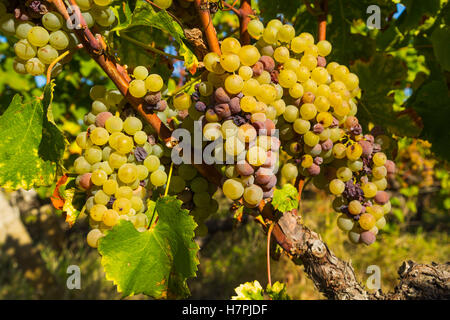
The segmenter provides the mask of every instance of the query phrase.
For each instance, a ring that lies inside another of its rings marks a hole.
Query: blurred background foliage
[[[328,0],[327,38],[334,46],[330,59],[349,66],[352,71],[358,74],[363,92],[359,105],[358,117],[367,130],[380,125],[386,134],[384,144],[397,163],[398,173],[391,183],[393,211],[388,217],[388,225],[377,242],[370,247],[352,246],[336,225],[336,214],[332,210],[331,199],[310,184],[305,191],[301,209],[306,225],[321,234],[330,249],[340,258],[351,261],[361,281],[365,282],[368,276],[365,271],[370,264],[381,267],[383,292],[394,288],[400,263],[408,259],[423,263],[450,261],[450,251],[448,235],[450,228],[449,131],[447,122],[450,117],[450,30],[448,24],[450,17],[450,7],[447,0]],[[81,220],[74,228],[69,229],[60,213],[50,208],[49,198],[54,186],[38,188],[38,201],[34,206],[21,211],[21,218],[29,233],[34,246],[63,293],[60,298],[106,299],[120,298],[111,282],[105,281],[97,251],[85,246],[85,235],[88,231],[87,221]],[[227,201],[218,193],[221,210],[208,221],[210,233],[197,241],[201,244],[199,276],[189,282],[193,298],[229,299],[238,285],[247,281],[259,280],[264,287],[267,281],[265,258],[265,235],[257,224],[250,221],[237,223],[231,219]],[[78,51],[55,80],[56,89],[52,110],[55,120],[70,143],[65,155],[66,167],[78,151],[73,142],[75,137],[84,127],[82,119],[90,107],[89,90],[93,84],[112,85],[98,66],[84,52]],[[317,38],[317,5],[314,1],[288,0],[253,0],[252,5],[264,22],[277,18],[292,23],[297,32],[310,32]],[[14,38],[2,37],[0,41],[0,116],[7,107],[15,94],[20,93],[26,100],[39,95],[45,79],[15,74],[12,67]],[[0,245],[0,299],[37,299],[49,297],[45,290],[39,292],[28,279],[25,268]],[[289,296],[295,299],[318,299],[323,298],[300,268],[283,256],[272,262],[272,280],[286,282]],[[112,35],[109,40],[119,50],[137,53],[125,58],[138,65],[144,62],[155,67],[159,73],[172,76],[168,86],[173,88],[182,84],[185,76],[182,62],[158,57],[142,49]],[[233,12],[219,10],[213,17],[219,36],[239,35],[239,22]],[[175,54],[176,43],[158,30],[150,28],[145,38],[152,45]],[[72,264],[80,265],[82,272],[82,290],[64,290],[67,276],[66,267]],[[379,5],[381,17],[381,29],[369,29],[366,24],[369,5]],[[181,0],[174,0],[173,13],[185,3]],[[11,192],[2,190],[6,197],[12,196]],[[136,1],[127,1],[132,9]],[[119,7],[123,1],[115,0]]]

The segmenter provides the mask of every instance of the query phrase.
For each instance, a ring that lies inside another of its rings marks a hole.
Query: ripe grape
[[[234,200],[240,199],[244,192],[244,188],[240,182],[236,180],[232,179],[227,179],[224,183],[222,188],[224,193],[229,199]]]
[[[28,60],[25,65],[26,71],[30,74],[34,76],[38,76],[44,73],[46,67],[44,63],[37,58],[32,58]]]
[[[262,36],[264,29],[264,27],[263,23],[258,20],[251,20],[248,24],[248,25],[247,29],[249,33],[253,38],[258,39]]]
[[[166,183],[167,179],[167,174],[163,171],[159,169],[155,171],[150,175],[150,178],[151,182],[154,186],[158,187],[162,186]],[[151,171],[150,168],[149,170]]]
[[[89,246],[93,248],[97,248],[98,246],[99,239],[100,239],[104,236],[102,232],[98,229],[92,229],[88,234],[86,239]]]
[[[48,31],[44,28],[39,26],[35,26],[29,30],[28,36],[27,38],[30,43],[35,46],[40,47],[44,46],[48,43],[49,39],[49,35]]]

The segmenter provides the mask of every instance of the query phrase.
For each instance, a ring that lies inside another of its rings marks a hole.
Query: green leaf
[[[446,26],[447,27],[436,28],[433,32],[431,36],[431,41],[433,45],[434,55],[435,53],[436,58],[439,62],[443,69],[450,72],[450,27]]]
[[[199,246],[193,241],[196,224],[187,210],[181,209],[181,202],[174,197],[165,197],[156,200],[156,209],[158,216],[158,220],[155,226],[144,232],[138,232],[130,221],[122,221],[110,231],[100,240],[99,251],[102,256],[102,264],[105,270],[107,279],[113,281],[117,286],[119,291],[125,296],[142,293],[157,299],[171,297],[187,297],[190,293],[186,283],[187,278],[196,276],[198,262],[197,253]]]
[[[415,94],[408,100],[408,104],[413,107],[416,112],[421,116],[424,126],[421,137],[428,140],[432,143],[432,150],[441,156],[450,161],[450,150],[448,146],[450,139],[450,131],[447,129],[448,125],[448,119],[450,119],[450,99],[447,86],[443,79],[441,80],[433,80],[421,86]]]
[[[237,295],[232,297],[232,300],[264,300],[264,291],[262,287],[259,282],[256,280],[252,282],[247,282],[243,284],[242,283],[239,287],[235,288],[235,291]]]
[[[431,16],[436,14],[440,7],[440,0],[428,0],[424,1],[418,0],[403,0],[402,3],[406,8],[404,13],[401,16],[399,20],[399,25],[401,29],[406,31],[415,28],[419,26],[423,23],[424,17]]]
[[[49,84],[44,89],[43,100],[35,99],[24,104],[20,95],[15,96],[7,109],[0,117],[0,134],[2,138],[0,142],[0,186],[13,189],[23,188],[28,189],[38,186],[49,185],[53,183],[63,155],[66,143],[64,136],[47,115],[52,99],[53,84]]]
[[[284,212],[290,211],[298,208],[298,198],[297,200],[298,193],[297,189],[293,185],[289,184],[285,184],[281,189],[275,189],[273,197],[272,202],[273,207],[277,210]]]
[[[269,296],[271,300],[290,300],[290,298],[286,291],[287,291],[287,288],[285,284],[277,281],[271,286],[267,285],[266,292],[268,296]]]
[[[175,40],[179,47],[179,53],[184,59],[185,67],[194,73],[198,65],[198,61],[195,55],[190,48],[189,48],[182,28],[174,18],[168,14],[166,10],[155,11],[153,6],[143,1],[138,1],[132,15],[129,15],[129,8],[125,7],[121,14],[123,20],[116,28],[112,29],[119,35],[119,31],[129,33],[133,30],[133,38],[147,45],[153,41],[157,42],[157,38],[162,36],[161,30],[167,33]],[[123,49],[119,46],[120,55],[122,58],[122,54],[130,54],[126,52],[126,48]],[[155,28],[159,31],[154,31],[151,29],[141,28],[143,27]],[[142,60],[136,60],[131,64],[133,65]],[[124,41],[119,40],[122,45]],[[130,58],[125,61],[129,63]],[[143,65],[149,65],[148,63]]]
[[[407,69],[402,59],[383,54],[376,54],[369,62],[357,61],[351,69],[360,78],[360,87],[362,91],[361,99],[358,104],[358,117],[361,124],[367,128],[370,122],[376,125],[379,125],[398,135],[417,136],[420,132],[421,128],[416,125],[413,120],[408,114],[402,115],[397,114],[393,108],[395,101],[394,96],[391,91],[400,87],[401,82],[406,78],[407,73]]]

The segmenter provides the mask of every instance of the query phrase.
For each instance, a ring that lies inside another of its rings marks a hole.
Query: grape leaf
[[[0,142],[0,186],[12,189],[22,188],[27,189],[38,186],[49,185],[53,183],[63,155],[66,143],[64,136],[47,115],[52,100],[53,84],[49,84],[44,89],[43,100],[35,99],[25,104],[21,95],[15,95],[9,106],[0,117],[0,134],[2,138]]]
[[[446,26],[448,27],[442,28],[436,28],[433,32],[431,36],[431,41],[433,45],[434,55],[435,53],[436,58],[439,62],[443,69],[450,72],[450,27]]]
[[[376,54],[370,61],[366,62],[359,60],[351,67],[352,72],[358,75],[362,92],[361,99],[358,104],[358,117],[362,125],[366,128],[370,122],[381,126],[398,135],[415,136],[419,134],[421,129],[408,114],[400,115],[393,110],[394,102],[394,95],[390,94],[392,89],[397,89],[401,83],[406,77],[407,73],[407,69],[402,59],[388,55],[382,54]]]
[[[193,239],[196,224],[187,210],[181,209],[181,201],[169,196],[158,199],[155,206],[158,216],[158,220],[155,226],[144,232],[138,232],[130,222],[122,221],[110,231],[100,240],[99,251],[102,256],[102,264],[105,270],[107,279],[113,281],[117,286],[119,291],[125,296],[142,293],[158,299],[170,297],[185,297],[189,295],[189,290],[186,283],[187,278],[195,277],[199,260],[196,255],[199,248]]]
[[[272,204],[274,208],[282,212],[290,211],[298,208],[298,198],[297,200],[298,193],[297,189],[293,185],[289,184],[285,184],[281,189],[275,189],[272,201]]]
[[[155,11],[153,6],[143,1],[138,1],[132,15],[129,14],[129,8],[125,6],[120,15],[122,20],[118,26],[112,30],[118,35],[122,32],[129,33],[130,30],[136,30],[136,27],[142,27],[142,26],[155,28],[159,31],[155,31],[139,28],[144,32],[140,32],[138,37],[134,36],[133,38],[136,39],[145,44],[151,43],[153,41],[159,43],[158,38],[162,36],[161,31],[167,32],[175,40],[179,47],[179,53],[184,59],[185,67],[193,73],[194,73],[198,65],[198,61],[195,55],[188,45],[182,27],[168,14],[166,10]],[[128,53],[119,46],[117,46],[121,56]],[[122,45],[125,40],[118,40]],[[136,60],[134,63],[138,63]]]
[[[448,94],[448,89],[444,81],[445,80],[431,80],[420,87],[416,93],[408,100],[408,104],[413,107],[422,118],[424,124],[424,128],[421,137],[428,140],[432,143],[432,150],[446,159],[450,161],[450,149],[447,147],[450,140],[450,132],[446,129],[448,125],[447,121],[450,117],[450,98]]]

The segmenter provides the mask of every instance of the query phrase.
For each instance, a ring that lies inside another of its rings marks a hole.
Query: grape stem
[[[272,286],[271,276],[270,257],[270,250],[271,236],[273,229],[275,225],[275,222],[272,222],[269,227],[267,237],[267,246],[266,250],[267,258],[267,267],[268,281],[268,285],[271,286]]]
[[[212,22],[212,18],[210,14],[208,0],[195,0],[194,2],[197,11],[200,18],[201,24],[203,28],[203,32],[205,33],[207,41],[210,51],[214,52],[220,55],[221,52],[216,30]]]
[[[229,9],[224,9],[221,11],[230,11],[230,10],[234,12],[234,13],[240,17],[241,13],[239,10],[234,7],[236,5],[237,1],[236,1],[231,5],[226,2],[227,1],[221,0],[222,2],[222,6],[224,6],[228,8]]]
[[[60,55],[54,60],[52,62],[49,66],[47,70],[47,75],[46,73],[47,82],[45,83],[49,84],[51,80],[51,74],[54,67],[57,63],[70,54],[74,54],[74,50],[68,50],[66,51]],[[75,50],[81,49],[83,46],[82,44],[78,44]]]
[[[328,5],[328,0],[322,0],[320,3],[321,11],[321,13],[318,17],[319,26],[318,27],[318,37],[319,41],[327,40],[326,39],[326,29],[327,25]]]
[[[164,195],[164,197],[168,195],[169,188],[170,184],[173,171],[173,162],[171,162],[170,171],[169,169],[169,174],[166,187]]]
[[[122,32],[120,32],[118,36],[144,49],[155,53],[160,55],[167,56],[167,57],[183,61],[185,59],[181,56],[173,55],[169,53],[167,53],[154,47],[150,45],[145,44],[129,36]]]
[[[248,32],[248,25],[251,20],[250,15],[253,15],[254,13],[253,9],[252,9],[250,0],[242,0],[239,12],[240,12],[239,18],[240,22],[240,38],[242,45],[246,45],[250,44],[250,35]]]

